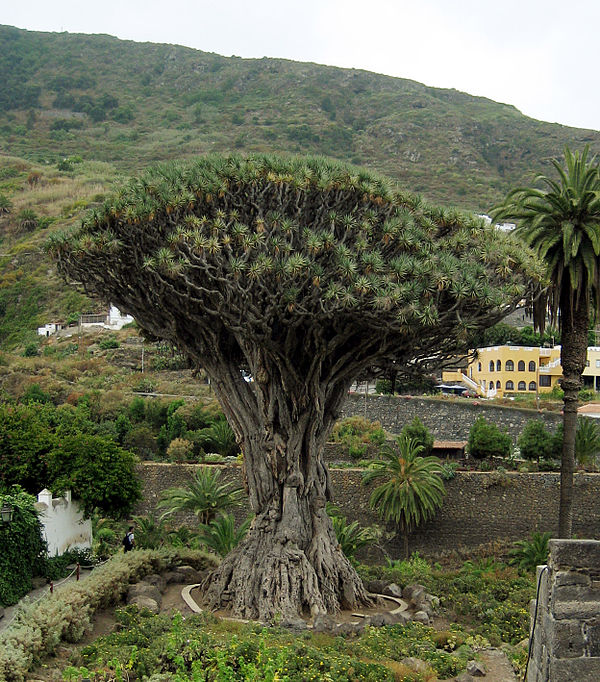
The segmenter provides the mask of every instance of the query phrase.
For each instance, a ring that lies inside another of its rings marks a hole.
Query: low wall
[[[538,568],[538,579],[540,586],[538,603],[532,602],[532,654],[528,666],[527,682],[597,682],[600,678],[600,542],[585,540],[551,540],[548,566]]]
[[[471,426],[477,417],[482,415],[489,421],[496,423],[502,430],[506,430],[515,442],[528,420],[536,418],[541,419],[552,432],[562,420],[560,413],[499,406],[483,401],[472,401],[465,399],[448,399],[419,396],[360,395],[350,393],[343,407],[341,418],[354,415],[364,416],[373,421],[378,420],[386,430],[392,433],[399,433],[403,426],[418,416],[436,438],[446,440],[467,440]]]
[[[558,523],[559,473],[539,473],[457,472],[455,478],[446,483],[447,494],[442,507],[433,519],[416,531],[410,539],[410,549],[430,554],[464,548],[472,548],[496,540],[517,540],[526,538],[534,531],[556,531]],[[331,469],[331,474],[334,502],[349,521],[358,520],[363,526],[380,522],[369,508],[369,498],[375,484],[368,487],[362,486],[362,471],[354,469]],[[137,514],[152,514],[164,488],[187,485],[198,465],[181,464],[144,463],[137,467],[142,483],[143,500],[136,509]],[[600,474],[577,473],[575,477],[573,533],[588,538],[600,538]],[[241,467],[233,465],[221,467],[223,480],[242,485]],[[386,548],[393,557],[401,556],[401,540],[397,538]],[[248,507],[236,511],[236,517],[241,520],[250,512]],[[191,523],[198,523],[191,515],[186,519]]]

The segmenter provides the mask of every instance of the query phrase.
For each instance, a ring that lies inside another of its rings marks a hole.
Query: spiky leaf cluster
[[[417,197],[402,192],[392,183],[368,172],[319,159],[233,156],[201,158],[193,163],[157,166],[123,186],[103,207],[89,214],[76,234],[55,238],[50,247],[63,273],[83,283],[88,291],[111,299],[156,335],[171,338],[185,348],[199,348],[206,326],[220,335],[224,349],[234,336],[264,344],[283,345],[291,328],[312,338],[316,329],[324,341],[350,331],[376,339],[369,349],[412,356],[438,345],[454,349],[478,327],[498,319],[526,293],[529,277],[540,278],[538,267],[524,248],[475,217],[428,207]]]

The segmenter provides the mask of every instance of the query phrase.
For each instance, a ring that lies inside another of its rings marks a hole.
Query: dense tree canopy
[[[317,159],[285,159],[257,156],[200,159],[193,163],[159,166],[124,185],[111,200],[88,216],[77,233],[55,237],[50,247],[62,272],[129,313],[150,333],[171,340],[206,370],[243,451],[247,486],[255,518],[250,533],[213,574],[206,599],[211,606],[228,606],[239,615],[268,619],[278,612],[290,616],[302,610],[314,613],[362,603],[368,598],[353,569],[340,551],[324,506],[331,493],[321,451],[353,378],[372,364],[421,362],[467,350],[473,332],[502,318],[526,293],[530,281],[539,279],[539,270],[526,248],[473,217],[429,207],[379,176]],[[251,372],[255,382],[245,382],[240,369]]]

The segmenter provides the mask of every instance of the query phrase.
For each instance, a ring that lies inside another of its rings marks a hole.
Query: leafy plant
[[[428,456],[432,454],[434,439],[433,435],[430,431],[416,415],[410,423],[404,425],[400,433],[413,440],[417,444],[422,446],[422,456]]]
[[[198,468],[191,483],[185,488],[177,487],[168,489],[162,492],[158,507],[165,509],[161,518],[165,518],[174,514],[187,511],[197,516],[201,524],[207,525],[218,513],[240,505],[243,498],[243,491],[239,488],[230,483],[220,483],[221,474],[220,470],[204,466]]]
[[[12,209],[12,202],[4,194],[0,193],[0,215],[4,215],[10,213]]]
[[[594,419],[580,417],[577,421],[577,428],[575,436],[575,452],[577,460],[582,465],[595,463],[597,460],[597,456],[600,452],[600,428]]]
[[[216,452],[224,456],[234,456],[238,454],[239,450],[233,430],[225,420],[219,420],[208,427],[197,431],[195,435],[195,440],[205,451]]]
[[[531,460],[549,459],[553,456],[554,448],[554,440],[553,436],[546,428],[543,422],[537,419],[533,419],[528,421],[518,439],[518,446],[522,457]]]
[[[374,526],[364,527],[360,525],[358,521],[348,523],[346,519],[334,505],[328,503],[327,508],[327,512],[331,519],[336,538],[343,552],[349,559],[354,558],[358,550],[377,541],[381,535],[380,529]]]
[[[442,503],[445,491],[441,475],[443,470],[439,458],[431,456],[425,457],[420,456],[423,447],[403,434],[397,438],[396,447],[384,446],[379,453],[382,459],[374,460],[363,476],[363,486],[381,478],[389,479],[376,488],[371,495],[369,504],[381,518],[398,524],[404,540],[405,555],[408,559],[408,536],[412,529],[433,516]]]
[[[26,231],[31,231],[35,229],[38,225],[39,221],[39,216],[31,209],[23,209],[17,214],[16,219],[18,225],[21,230]]]
[[[468,451],[471,456],[477,459],[482,459],[495,456],[500,457],[505,457],[509,456],[512,448],[512,441],[509,435],[500,431],[499,427],[495,423],[489,422],[482,416],[478,416],[470,430],[468,440]]]
[[[534,571],[538,565],[546,564],[549,550],[548,542],[552,535],[550,532],[534,532],[529,540],[523,540],[515,542],[513,548],[509,553],[510,558],[509,563],[517,566],[520,570],[527,571]]]
[[[232,514],[226,513],[221,513],[207,524],[201,524],[199,530],[198,539],[200,543],[220,556],[225,557],[243,539],[247,532],[253,518],[247,518],[236,530],[235,523],[235,519]]]

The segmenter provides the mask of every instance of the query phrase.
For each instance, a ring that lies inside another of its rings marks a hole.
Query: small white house
[[[48,546],[48,556],[61,555],[69,549],[81,549],[92,548],[92,527],[90,518],[85,520],[77,502],[72,500],[70,491],[66,491],[64,497],[54,498],[49,490],[45,489],[38,494],[38,502],[34,505],[43,527],[43,534]]]
[[[111,304],[107,319],[107,326],[112,329],[120,329],[126,324],[133,322],[134,318],[130,315],[123,313],[115,306]]]
[[[51,322],[53,323],[48,323],[42,327],[39,327],[37,330],[38,335],[45,336],[47,337],[51,335],[56,333],[63,328],[64,324],[57,322]]]

